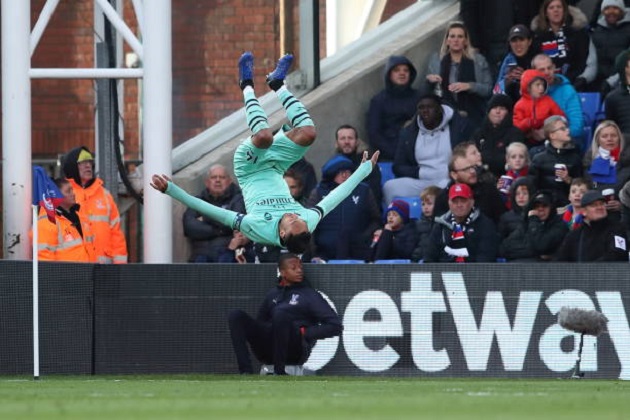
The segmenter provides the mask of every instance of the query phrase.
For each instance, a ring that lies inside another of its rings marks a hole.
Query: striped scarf
[[[575,213],[572,205],[568,205],[566,211],[562,214],[562,219],[565,223],[568,226],[569,230],[575,230],[579,228],[583,223],[583,215],[579,213]]]
[[[450,221],[452,228],[451,239],[450,243],[446,245],[444,249],[447,254],[453,257],[456,263],[462,263],[466,262],[466,258],[470,256],[467,247],[465,234],[468,226],[471,222],[473,213],[472,211],[462,224],[457,223],[453,215],[450,215]]]

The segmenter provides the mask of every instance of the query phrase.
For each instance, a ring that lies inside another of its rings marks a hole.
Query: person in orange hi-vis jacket
[[[96,262],[96,251],[94,247],[94,239],[88,223],[78,214],[79,206],[76,202],[72,187],[66,179],[60,178],[54,180],[63,195],[63,200],[55,210],[55,222],[50,221],[45,210],[41,207],[37,223],[38,233],[38,260],[43,261],[66,261],[91,263]],[[31,242],[33,236],[31,231]]]
[[[86,219],[94,236],[94,244],[98,263],[107,264],[126,264],[128,256],[125,238],[120,226],[120,215],[116,204],[110,192],[104,186],[102,180],[94,174],[94,156],[86,147],[82,146],[70,150],[63,158],[63,170],[67,179],[71,184],[76,197],[76,201],[80,206],[79,214]]]

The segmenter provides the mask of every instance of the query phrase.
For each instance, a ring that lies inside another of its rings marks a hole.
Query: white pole
[[[151,175],[155,173],[171,175],[172,169],[171,155],[172,147],[172,69],[171,58],[172,54],[171,27],[171,0],[152,0],[143,2],[145,31],[143,35],[144,49],[143,123],[144,145],[143,151],[144,159],[144,204],[143,208],[144,228],[144,263],[172,263],[172,204],[171,199],[150,187]]]
[[[29,73],[31,78],[52,78],[61,79],[65,78],[80,79],[111,78],[142,78],[144,72],[142,68],[32,68]]]
[[[132,0],[132,3],[138,25],[140,32],[141,35],[144,35],[144,16],[143,14],[141,0]]]
[[[102,9],[104,13],[112,24],[124,38],[133,50],[140,58],[142,60],[144,55],[143,46],[124,21],[120,17],[116,10],[105,0],[96,0],[96,1]]]
[[[32,195],[31,140],[31,88],[29,76],[30,60],[29,38],[30,34],[30,1],[1,0],[2,90],[2,161],[3,189],[4,259],[28,260],[30,256],[28,233],[30,229],[31,221],[29,209],[31,205]]]
[[[40,370],[39,347],[39,313],[38,260],[38,219],[37,206],[32,204],[32,224],[33,228],[32,263],[33,279],[32,277],[33,300],[33,363],[34,367],[33,371],[34,379],[39,379]]]
[[[30,53],[31,57],[36,48],[47,25],[59,2],[59,0],[48,0],[44,6],[36,23],[30,36]]]

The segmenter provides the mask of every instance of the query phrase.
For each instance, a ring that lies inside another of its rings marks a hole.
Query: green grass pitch
[[[44,377],[40,379],[6,377],[0,378],[0,419],[85,419],[89,420],[110,419],[296,419],[403,419],[630,419],[630,382],[590,380],[526,380],[462,379],[323,377],[285,377],[190,375],[169,376],[65,377]]]

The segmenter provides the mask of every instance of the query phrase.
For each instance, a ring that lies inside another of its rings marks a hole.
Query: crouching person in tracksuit
[[[247,345],[248,343],[254,355],[262,364],[274,364],[274,375],[286,375],[285,365],[303,364],[308,358],[316,340],[339,335],[343,329],[340,318],[336,313],[317,291],[303,281],[303,272],[301,260],[294,254],[282,254],[278,262],[279,275],[279,284],[268,292],[255,319],[242,310],[234,310],[229,313],[228,319],[231,337],[238,364],[239,372],[243,374],[254,373]]]

